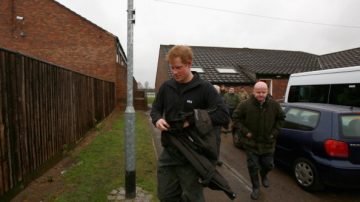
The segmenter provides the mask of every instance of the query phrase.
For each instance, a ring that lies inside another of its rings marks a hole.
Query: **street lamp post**
[[[135,111],[133,105],[133,27],[135,23],[134,14],[135,16],[135,11],[133,8],[133,0],[128,0],[127,31],[127,55],[128,59],[127,74],[127,104],[125,112],[125,119],[126,123],[125,130],[125,149],[126,147],[125,156],[126,154],[125,161],[126,168],[125,181],[125,197],[128,199],[132,199],[136,197],[136,183],[135,160]]]

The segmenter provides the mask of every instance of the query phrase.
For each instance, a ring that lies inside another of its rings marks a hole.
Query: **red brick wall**
[[[272,95],[275,100],[278,100],[283,99],[285,94],[288,81],[288,79],[286,78],[282,79],[273,79],[272,82]]]
[[[136,109],[147,110],[148,110],[147,101],[146,94],[145,96],[145,91],[143,90],[138,90],[134,92],[134,106]]]
[[[163,49],[160,48],[158,60],[157,72],[156,77],[155,86],[155,90],[157,93],[159,89],[163,82],[164,82],[169,79],[168,72],[168,63],[165,58],[166,56]]]
[[[272,95],[275,100],[279,100],[284,98],[288,81],[288,79],[287,78],[281,79],[277,79],[273,78],[275,79],[271,79],[272,83]],[[253,90],[253,85],[249,85],[247,86],[243,86],[247,92],[251,95]],[[235,92],[239,92],[240,88],[239,86],[234,86],[235,90]]]
[[[11,22],[12,19],[11,14],[11,6],[10,1],[6,0],[2,0],[1,2],[0,0],[0,46],[3,47],[4,47],[5,39],[9,38],[12,29]]]
[[[14,19],[12,27],[13,32],[5,38],[5,48],[16,50],[40,58],[46,58],[46,60],[82,73],[88,75],[110,81],[115,81],[115,69],[116,49],[114,36],[108,33],[81,17],[55,2],[51,0],[15,0],[13,7],[13,17],[20,16],[24,17],[23,21]],[[11,10],[10,15],[7,19],[11,19]],[[21,37],[21,32],[25,35]]]
[[[7,49],[21,52],[25,54],[45,61],[50,62],[83,74],[108,81],[116,82],[116,93],[117,101],[126,101],[126,69],[116,62],[116,40],[115,36],[92,23],[66,8],[60,4],[52,0],[2,0],[0,3],[0,46]],[[17,20],[15,16],[22,16],[24,20]]]
[[[227,91],[230,86],[234,87],[234,89],[235,93],[239,93],[240,92],[240,88],[243,87],[248,94],[250,95],[252,94],[253,86],[254,85],[248,85],[234,86],[230,85],[227,87]]]
[[[116,99],[117,107],[120,109],[125,109],[127,100],[127,69],[123,68],[117,68],[116,71],[116,75],[120,75],[116,77],[116,84],[121,84],[116,86]]]

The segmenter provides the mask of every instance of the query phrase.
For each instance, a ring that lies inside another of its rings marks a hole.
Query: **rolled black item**
[[[200,183],[209,188],[215,190],[221,190],[232,200],[236,199],[236,194],[231,189],[226,179],[216,170],[216,166],[214,162],[213,162],[205,156],[197,151],[198,143],[194,143],[194,139],[190,135],[189,131],[183,129],[182,133],[174,133],[166,134],[170,136],[170,140],[173,144],[186,158],[193,166],[197,171],[201,177],[199,181]]]

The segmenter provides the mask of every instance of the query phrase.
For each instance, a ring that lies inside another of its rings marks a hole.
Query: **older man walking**
[[[282,125],[285,115],[279,104],[268,95],[268,88],[266,82],[259,81],[254,85],[253,93],[250,98],[238,105],[233,114],[233,118],[235,130],[239,133],[240,140],[243,144],[246,152],[248,169],[252,185],[251,199],[257,200],[260,195],[260,191],[259,174],[260,174],[262,183],[264,187],[269,187],[269,182],[267,176],[268,172],[274,167],[274,161],[273,156],[275,148],[276,138]]]

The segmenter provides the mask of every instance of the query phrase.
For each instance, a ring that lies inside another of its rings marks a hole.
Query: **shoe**
[[[223,164],[223,162],[219,160],[216,162],[217,167],[218,166],[222,166]]]
[[[250,194],[251,199],[256,200],[258,200],[260,196],[260,192],[259,188],[253,188],[251,195]]]
[[[264,176],[263,178],[262,176],[262,185],[266,188],[270,187],[269,186],[269,181],[267,177],[268,176]]]

